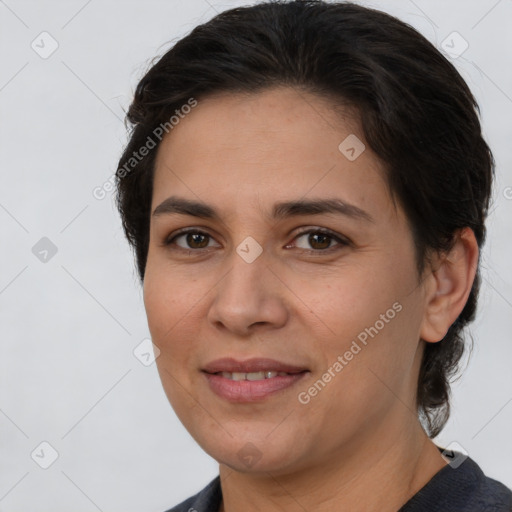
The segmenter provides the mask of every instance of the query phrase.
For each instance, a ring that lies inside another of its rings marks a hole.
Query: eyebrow
[[[370,222],[375,222],[373,218],[369,213],[354,205],[336,198],[324,199],[300,200],[276,203],[273,208],[271,218],[277,220],[292,217],[308,215],[335,214],[341,215],[358,220],[362,220]],[[203,202],[187,199],[175,196],[171,196],[158,205],[153,211],[152,216],[157,217],[163,215],[179,214],[220,221],[220,215],[213,207]]]

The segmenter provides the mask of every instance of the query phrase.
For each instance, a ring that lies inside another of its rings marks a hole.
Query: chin
[[[271,473],[276,474],[285,473],[297,464],[297,446],[301,446],[301,443],[285,442],[276,438],[273,443],[268,439],[268,434],[252,436],[248,434],[230,437],[227,434],[220,439],[215,440],[205,432],[205,436],[195,437],[202,449],[218,462],[238,472],[245,473]]]

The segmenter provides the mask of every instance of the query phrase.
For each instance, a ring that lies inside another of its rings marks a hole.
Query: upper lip
[[[203,371],[210,373],[228,372],[231,373],[235,372],[246,373],[265,371],[270,371],[290,373],[299,373],[307,370],[306,368],[290,364],[267,358],[252,358],[241,361],[233,358],[221,358],[213,361],[204,366]]]

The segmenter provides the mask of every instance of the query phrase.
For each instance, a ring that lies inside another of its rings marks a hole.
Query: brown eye
[[[327,252],[332,249],[338,249],[351,244],[350,242],[332,233],[325,231],[316,229],[314,230],[311,229],[303,232],[296,236],[294,245],[300,249],[311,252]],[[305,240],[305,243],[303,242],[298,243],[296,242],[301,239]]]
[[[187,233],[186,236],[186,242],[190,248],[203,248],[207,246],[208,244],[208,235],[203,234],[199,233]]]
[[[181,249],[189,251],[193,249],[198,250],[207,248],[212,240],[212,238],[209,234],[194,230],[177,233],[175,236],[172,236],[164,242],[165,247],[174,245]]]
[[[332,238],[328,235],[321,233],[311,233],[308,237],[308,241],[311,246],[315,249],[327,249],[330,245]]]

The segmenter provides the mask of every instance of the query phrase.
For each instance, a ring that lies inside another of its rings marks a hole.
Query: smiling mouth
[[[310,372],[306,368],[266,358],[254,358],[242,361],[231,358],[224,358],[209,363],[202,370],[210,389],[217,395],[223,399],[233,403],[251,403],[264,401],[293,387]]]
[[[237,403],[251,403],[264,401],[293,387],[309,373],[308,371],[303,371],[291,373],[272,371],[259,371],[257,372],[231,372],[203,373],[211,390],[220,397],[230,402]]]

